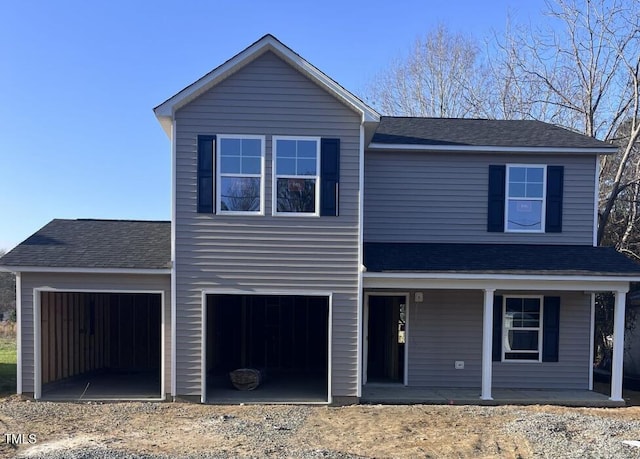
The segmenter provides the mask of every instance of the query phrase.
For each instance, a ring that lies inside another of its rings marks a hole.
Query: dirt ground
[[[431,457],[494,457],[517,458],[542,457],[640,457],[640,449],[623,444],[622,440],[640,440],[640,407],[596,409],[537,406],[528,407],[432,406],[423,405],[401,406],[364,405],[343,407],[297,406],[220,406],[177,403],[59,403],[22,401],[16,396],[0,399],[0,454],[4,457],[307,457],[394,457],[398,458]],[[13,445],[4,434],[23,434],[23,444]],[[29,442],[29,433],[35,441]]]

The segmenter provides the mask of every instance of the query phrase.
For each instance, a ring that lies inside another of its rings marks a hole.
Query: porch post
[[[624,340],[625,324],[626,294],[628,290],[616,290],[615,295],[614,322],[613,333],[613,349],[611,375],[611,391],[610,400],[615,401],[623,401],[622,393],[623,373]]]
[[[492,355],[493,333],[493,305],[495,289],[484,289],[484,296],[483,324],[482,361],[481,398],[483,400],[493,400],[492,395]]]

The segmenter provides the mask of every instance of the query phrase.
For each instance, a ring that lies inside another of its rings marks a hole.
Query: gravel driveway
[[[421,405],[405,406],[364,405],[336,408],[304,406],[209,406],[179,403],[54,403],[21,401],[16,397],[0,400],[0,433],[33,433],[38,439],[34,444],[10,445],[4,436],[0,437],[0,454],[5,457],[60,458],[176,458],[281,457],[308,458],[415,457],[611,458],[640,457],[640,449],[623,443],[623,440],[640,440],[640,408],[590,409],[537,406],[532,407],[432,406]]]

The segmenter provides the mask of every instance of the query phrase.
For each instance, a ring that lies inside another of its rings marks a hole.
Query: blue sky
[[[354,93],[362,92],[372,77],[411,46],[416,37],[443,23],[451,29],[481,37],[504,30],[508,11],[516,20],[535,23],[543,21],[544,0],[501,0],[315,1],[193,1],[189,0],[144,2],[131,0],[89,1],[8,0],[0,6],[0,249],[10,249],[54,218],[170,219],[170,145],[151,109],[269,32]]]

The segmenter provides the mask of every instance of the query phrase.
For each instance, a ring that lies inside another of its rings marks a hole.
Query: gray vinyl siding
[[[593,155],[516,155],[481,153],[469,154],[449,153],[397,152],[365,152],[364,236],[365,242],[445,242],[562,244],[591,245],[593,240],[594,194],[596,162]],[[501,233],[487,232],[488,165],[509,163],[555,165],[564,165],[563,233],[540,234],[524,233]]]
[[[483,292],[475,290],[423,290],[424,302],[415,303],[414,291],[410,292],[408,327],[408,386],[429,387],[481,387],[481,379]],[[575,389],[588,389],[589,374],[590,328],[590,296],[579,292],[496,292],[496,294],[522,294],[556,296],[561,298],[560,323],[559,362],[526,363],[506,362],[493,362],[493,388]],[[464,361],[465,369],[456,371],[453,363],[458,360]]]
[[[23,393],[34,393],[34,288],[51,288],[63,290],[87,290],[106,291],[111,290],[130,291],[137,290],[160,291],[164,292],[164,331],[165,373],[164,377],[165,391],[170,393],[171,381],[171,312],[170,275],[150,275],[51,273],[21,273],[21,324]]]
[[[559,361],[537,363],[495,362],[493,366],[493,387],[500,388],[518,387],[540,389],[574,389],[587,390],[589,383],[589,373],[591,366],[589,360],[592,335],[590,328],[590,295],[579,292],[571,293],[547,293],[548,296],[560,296],[561,300],[560,309],[560,324]],[[502,291],[496,294],[511,294]],[[534,292],[527,292],[531,294],[541,294]]]
[[[459,387],[480,387],[481,372],[483,291],[454,291],[432,290],[424,292],[424,302],[411,304],[409,312],[409,340],[408,347],[409,357],[408,386]],[[457,360],[464,361],[466,367],[462,370],[456,370],[453,363]],[[411,295],[412,301],[415,295]]]
[[[357,341],[358,208],[359,138],[360,117],[354,112],[269,51],[176,112],[176,200],[177,346],[177,395],[199,395],[201,390],[201,293],[203,289],[233,289],[249,293],[258,290],[333,293],[333,367],[332,390],[335,396],[355,396],[357,388]],[[206,134],[249,134],[266,136],[265,179],[265,216],[196,214],[196,138]],[[339,138],[341,143],[339,217],[272,217],[272,139],[273,135],[295,135]]]

